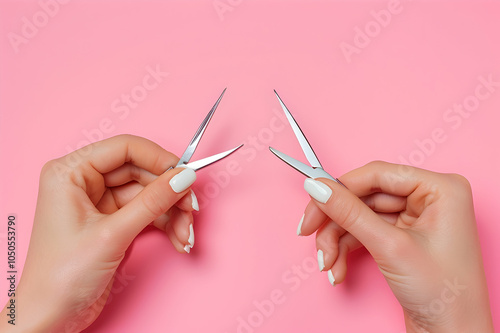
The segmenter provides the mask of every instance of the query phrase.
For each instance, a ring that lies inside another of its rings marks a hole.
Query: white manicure
[[[307,178],[304,183],[304,189],[316,200],[322,203],[326,203],[330,197],[332,193],[332,191],[330,187],[329,187],[325,184],[319,181],[309,178]]]
[[[328,270],[328,279],[331,285],[334,286],[335,286],[335,276],[334,278],[333,274],[331,270]]]
[[[325,268],[324,259],[324,255],[322,250],[318,250],[317,255],[319,269],[321,272]]]
[[[190,186],[191,186],[196,179],[196,174],[194,170],[189,168],[184,168],[181,172],[175,175],[169,182],[169,183],[171,187],[174,192],[179,193],[185,190]]]
[[[301,219],[297,228],[297,235],[299,236],[303,235],[301,233],[301,229],[303,222],[305,214],[304,214]]]
[[[194,191],[191,190],[192,207],[195,211],[199,211],[199,206],[197,198],[194,192]]]
[[[191,249],[194,245],[194,233],[193,224],[190,224],[189,227],[189,235],[188,242]]]
[[[184,246],[184,249],[186,253],[190,253],[191,247],[189,245],[185,245],[187,246]]]

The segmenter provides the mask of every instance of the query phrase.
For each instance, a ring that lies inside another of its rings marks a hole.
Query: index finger
[[[147,139],[141,137],[130,135],[120,135],[97,142],[74,152],[69,155],[82,156],[82,163],[88,163],[97,171],[102,174],[112,171],[128,162],[152,173],[158,175],[164,172],[171,166],[175,166],[178,160],[175,155],[167,151],[155,143]],[[81,153],[85,150],[87,150],[86,154]]]
[[[375,193],[381,192],[397,196],[406,197],[415,191],[417,187],[427,180],[430,182],[435,182],[436,174],[426,170],[404,165],[395,164],[379,161],[374,161],[347,173],[339,178],[347,187],[348,189],[359,197],[363,197]]]

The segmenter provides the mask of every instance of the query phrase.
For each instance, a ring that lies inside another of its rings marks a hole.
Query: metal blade
[[[283,161],[304,175],[310,178],[327,178],[332,180],[337,181],[336,179],[321,168],[314,168],[303,163],[269,146],[270,151]]]
[[[177,166],[181,166],[187,164],[191,158],[195,151],[200,141],[203,134],[211,119],[221,100],[227,88],[225,88],[218,99],[201,124],[193,137],[191,141],[178,162]]]
[[[274,91],[279,101],[290,124],[307,159],[313,168],[323,168],[312,148],[304,134],[290,112],[281,99],[275,89]]]
[[[243,146],[243,144],[241,144],[241,145],[232,149],[203,159],[188,163],[183,165],[196,171],[207,166],[224,158],[228,156]]]

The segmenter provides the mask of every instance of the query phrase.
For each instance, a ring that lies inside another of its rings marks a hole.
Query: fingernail
[[[190,253],[191,247],[188,245],[187,244],[184,248],[184,249],[186,253]]]
[[[334,278],[333,274],[331,270],[328,270],[328,279],[331,285],[334,286],[335,286],[335,276]]]
[[[304,189],[316,200],[322,203],[326,203],[330,197],[332,193],[332,191],[330,187],[329,187],[325,184],[319,181],[309,178],[307,178],[304,183]]]
[[[192,207],[195,211],[199,211],[199,206],[197,198],[194,192],[194,191],[191,190]]]
[[[188,242],[191,249],[194,245],[194,233],[193,224],[190,224],[189,227],[189,235]]]
[[[196,174],[194,170],[189,168],[184,168],[181,172],[175,175],[169,182],[169,183],[171,187],[174,192],[179,193],[185,190],[190,186],[191,186],[196,179]]]
[[[302,235],[301,233],[301,229],[303,222],[305,214],[304,214],[301,219],[297,228],[297,236],[301,236]]]
[[[317,255],[319,269],[321,272],[325,268],[324,259],[324,255],[322,250],[318,250]]]

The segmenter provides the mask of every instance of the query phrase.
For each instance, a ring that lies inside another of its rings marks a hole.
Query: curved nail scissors
[[[187,167],[192,169],[196,171],[211,164],[220,160],[228,156],[243,146],[242,144],[234,148],[224,152],[204,158],[200,160],[189,162],[197,147],[210,121],[222,98],[226,90],[225,88],[222,93],[199,127],[179,161],[175,167]],[[173,168],[174,167],[170,167],[169,170]]]
[[[304,134],[290,112],[281,99],[275,89],[274,91],[288,120],[310,165],[310,166],[303,163],[269,146],[270,151],[283,161],[307,177],[315,179],[316,178],[328,178],[340,184],[345,187],[345,186],[342,182],[325,171]]]

